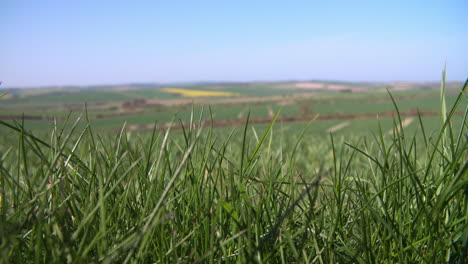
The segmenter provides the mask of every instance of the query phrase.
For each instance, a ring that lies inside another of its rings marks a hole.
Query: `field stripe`
[[[346,122],[343,122],[334,126],[333,126],[328,129],[327,128],[327,133],[332,133],[340,130],[350,125],[350,122],[348,121],[344,121]]]
[[[413,117],[409,117],[405,119],[402,123],[402,127],[405,128],[409,126],[414,120],[414,118]],[[392,129],[388,131],[388,135],[393,135],[394,131],[394,129]],[[400,126],[396,126],[398,127],[396,128],[399,133],[400,131]]]
[[[345,120],[361,120],[376,119],[377,117],[384,118],[391,118],[395,116],[395,112],[390,111],[388,112],[373,113],[353,114],[327,114],[321,115],[316,118],[316,121]],[[221,119],[213,120],[213,127],[219,127],[236,126],[245,125],[246,119]],[[285,115],[278,117],[278,121],[287,123],[288,122],[307,122],[314,118],[312,115]],[[440,112],[430,111],[422,111],[408,110],[410,111],[400,112],[400,116],[406,117],[410,120],[417,116],[439,116]],[[270,117],[262,117],[260,118],[252,118],[249,120],[249,124],[267,124],[272,121]],[[137,130],[151,130],[155,127],[152,125],[138,125]],[[181,125],[187,126],[187,122],[180,124],[172,124],[172,129],[181,129]],[[162,130],[168,129],[163,125],[161,126],[157,126],[157,129]],[[462,115],[462,112],[455,112],[454,115]],[[410,121],[406,121],[405,127],[408,126]],[[120,126],[113,129],[120,130]]]

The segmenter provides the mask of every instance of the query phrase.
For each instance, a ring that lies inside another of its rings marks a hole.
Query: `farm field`
[[[178,88],[164,88],[164,86],[127,86],[78,88],[68,87],[64,88],[20,89],[9,90],[7,94],[0,99],[0,120],[27,120],[25,127],[35,129],[49,128],[54,118],[60,123],[70,115],[73,119],[86,112],[87,117],[96,129],[117,130],[125,123],[131,130],[150,130],[155,122],[162,127],[170,122],[180,120],[187,121],[192,112],[199,113],[204,109],[204,119],[213,120],[219,126],[229,126],[242,125],[249,113],[252,120],[259,123],[268,123],[272,116],[280,109],[280,120],[294,122],[306,122],[319,115],[318,121],[325,120],[360,119],[373,119],[378,115],[382,117],[391,117],[395,109],[391,99],[386,90],[388,88],[397,102],[402,115],[414,115],[419,110],[423,116],[436,116],[440,103],[440,94],[436,88],[437,84],[421,84],[405,85],[406,90],[401,90],[402,83],[372,84],[331,84],[322,83],[288,83],[214,84],[182,86]],[[448,86],[446,99],[448,104],[452,104],[457,96],[457,84],[451,82]],[[342,87],[338,91],[323,88],[323,87]],[[352,92],[356,87],[363,91]],[[317,85],[322,88],[317,90]]]
[[[0,218],[0,262],[119,263],[403,263],[463,263],[468,251],[468,202],[466,192],[468,185],[467,82],[442,84],[362,83],[318,82],[303,82],[222,84],[147,85],[83,88],[12,89],[0,98]]]

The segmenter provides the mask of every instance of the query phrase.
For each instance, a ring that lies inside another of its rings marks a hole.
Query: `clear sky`
[[[257,1],[253,0],[217,1],[102,1],[45,1],[0,0],[0,79],[5,87],[18,86],[113,84],[146,82],[279,80],[294,79],[302,80],[313,79],[363,81],[414,81],[439,80],[446,60],[449,80],[464,80],[468,74],[468,0],[424,1],[399,0],[387,1],[322,1]]]

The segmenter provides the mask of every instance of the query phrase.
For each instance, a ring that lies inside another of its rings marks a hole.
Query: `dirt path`
[[[401,127],[404,128],[408,127],[414,120],[414,117],[409,117],[407,118],[402,122]],[[392,130],[389,130],[387,134],[389,135],[393,135],[394,131],[394,129],[390,129]],[[400,131],[400,126],[398,125],[396,129],[399,133]]]
[[[350,122],[348,121],[344,121],[346,122],[343,122],[334,126],[333,126],[328,129],[327,128],[327,133],[332,133],[340,130],[350,125]]]

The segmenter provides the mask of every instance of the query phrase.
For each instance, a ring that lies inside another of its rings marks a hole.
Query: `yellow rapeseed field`
[[[236,96],[240,95],[238,93],[226,92],[217,91],[197,90],[186,89],[176,88],[165,88],[161,90],[170,93],[174,93],[179,94],[185,97],[211,97],[230,96]]]

